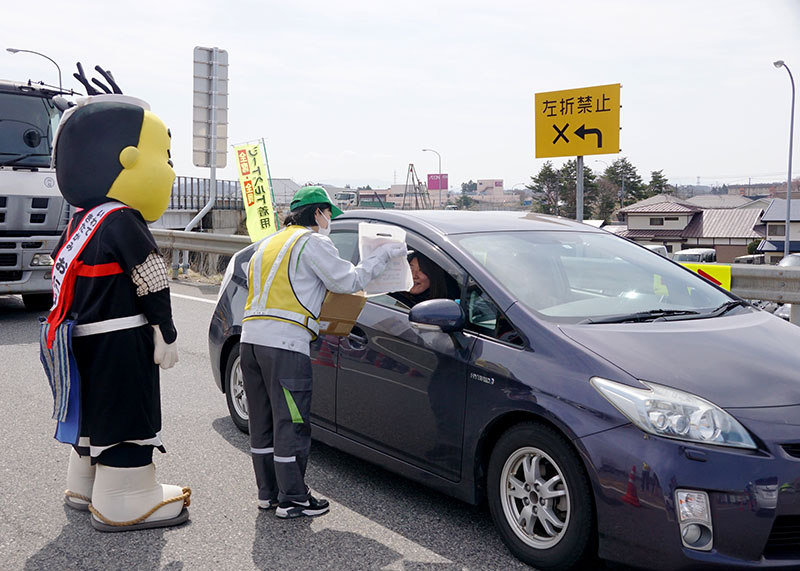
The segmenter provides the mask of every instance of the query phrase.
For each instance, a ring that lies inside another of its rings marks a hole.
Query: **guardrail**
[[[737,264],[732,265],[720,264],[704,264],[699,267],[709,267],[730,268],[731,292],[744,299],[754,299],[782,303],[792,303],[790,322],[800,326],[800,267],[784,267]],[[172,230],[150,229],[159,247],[165,248],[230,255],[234,254],[251,243],[249,237],[242,236]]]
[[[251,243],[249,237],[245,236],[231,235],[173,230],[155,229],[151,228],[151,232],[160,248],[164,248],[230,255],[234,254]]]
[[[792,304],[790,314],[790,322],[796,325],[800,325],[800,267],[787,267],[747,265],[737,265],[731,266],[731,290],[735,295],[747,299],[758,299],[775,302]]]

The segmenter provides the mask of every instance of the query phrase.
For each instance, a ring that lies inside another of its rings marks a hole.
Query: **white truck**
[[[0,295],[20,293],[26,308],[34,310],[48,309],[52,303],[51,278],[52,259],[50,254],[69,220],[70,208],[59,192],[54,169],[49,168],[53,137],[62,113],[67,104],[59,89],[40,84],[22,83],[0,80]]]

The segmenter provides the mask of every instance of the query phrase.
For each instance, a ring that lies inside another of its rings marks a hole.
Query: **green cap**
[[[331,219],[335,218],[343,213],[341,209],[334,205],[327,192],[322,186],[306,186],[299,189],[294,195],[290,204],[290,210],[294,211],[306,205],[324,203],[329,205],[331,210]]]

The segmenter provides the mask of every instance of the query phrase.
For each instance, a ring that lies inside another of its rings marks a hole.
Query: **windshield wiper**
[[[752,305],[744,300],[731,300],[724,303],[707,314],[704,314],[703,317],[715,317],[720,316],[726,313],[732,309],[736,307],[744,306],[747,307]]]
[[[632,322],[642,322],[660,320],[668,320],[669,317],[695,315],[700,313],[694,310],[678,310],[656,309],[652,310],[599,318],[588,318],[579,322],[579,324],[619,323]]]

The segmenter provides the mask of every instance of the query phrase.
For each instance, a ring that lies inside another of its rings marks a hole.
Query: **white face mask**
[[[330,234],[331,218],[326,217],[324,213],[320,211],[320,212],[316,219],[318,226],[318,233],[322,235],[328,236]],[[324,228],[321,223],[319,223],[323,221],[326,223]]]

